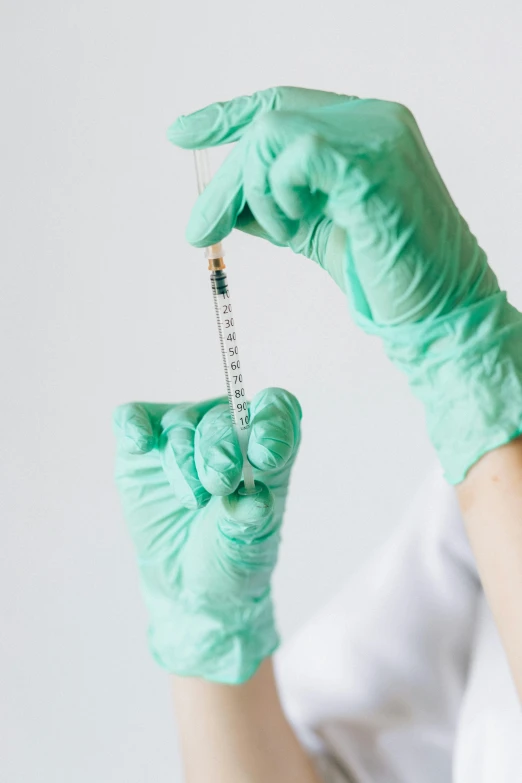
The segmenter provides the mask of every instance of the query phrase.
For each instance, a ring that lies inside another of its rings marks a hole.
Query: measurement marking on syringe
[[[248,431],[249,425],[248,405],[246,399],[246,394],[243,384],[243,378],[235,328],[235,321],[232,315],[232,304],[222,302],[229,299],[229,293],[225,274],[222,270],[212,276],[212,285],[220,345],[228,396],[229,406],[233,422],[238,430]],[[224,314],[230,317],[225,318]]]
[[[226,382],[229,406],[231,411],[232,418],[234,421],[234,412],[232,402],[232,395],[228,369],[228,364],[224,344],[219,305],[217,292],[213,284],[214,301],[216,313],[219,338],[221,351],[225,373],[225,378]]]

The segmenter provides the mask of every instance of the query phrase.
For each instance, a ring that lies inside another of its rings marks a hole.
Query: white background
[[[480,239],[513,303],[522,305],[522,183],[521,6],[519,2],[440,1],[290,2],[134,2],[130,0],[1,1],[1,137],[0,386],[1,518],[0,559],[0,779],[5,783],[161,783],[181,781],[167,677],[149,658],[133,556],[113,484],[112,408],[127,399],[188,400],[221,394],[223,382],[208,279],[201,253],[186,245],[183,231],[196,194],[192,155],[169,146],[165,130],[177,115],[215,101],[280,83],[402,101],[412,109],[454,198]],[[248,391],[279,384],[297,393],[304,410],[304,440],[293,483],[275,589],[281,628],[286,636],[304,620],[388,534],[433,456],[425,434],[422,411],[377,344],[352,326],[342,295],[326,275],[308,261],[239,234],[227,241],[228,261]]]

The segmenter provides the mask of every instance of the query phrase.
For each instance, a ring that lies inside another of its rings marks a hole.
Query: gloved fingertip
[[[188,494],[181,499],[181,504],[186,508],[200,509],[207,505],[211,498],[211,494],[202,486],[195,489],[192,494]]]
[[[200,509],[207,505],[211,498],[210,494],[204,486],[193,483],[189,484],[180,480],[180,477],[171,470],[169,470],[168,462],[164,460],[163,465],[168,481],[173,488],[180,505],[184,508],[193,510]]]
[[[237,488],[241,479],[241,464],[238,459],[216,458],[204,459],[200,452],[196,450],[196,466],[200,482],[207,492],[214,496],[227,496],[234,492]]]
[[[225,496],[234,492],[237,488],[241,479],[242,463],[242,456],[237,438],[232,429],[228,405],[223,404],[216,406],[207,413],[198,426],[195,439],[195,463],[200,482],[212,495]]]
[[[227,496],[233,493],[238,488],[241,478],[241,470],[232,472],[229,474],[219,473],[208,468],[203,475],[200,470],[200,478],[203,484],[209,493],[214,496]]]
[[[206,217],[200,202],[198,202],[195,207],[190,217],[185,233],[186,239],[192,246],[200,248],[212,245],[222,241],[233,230],[233,224],[230,219],[224,218],[209,221]]]
[[[275,470],[284,467],[295,455],[299,444],[300,434],[301,407],[295,396],[283,389],[273,387],[266,389],[256,395],[252,401],[250,408],[251,422],[251,431],[248,450],[248,456],[251,463],[259,470]]]
[[[188,115],[180,115],[169,128],[167,134],[169,140],[177,146],[187,149],[195,149],[207,147],[225,140],[227,135],[227,123],[219,104],[213,104]]]
[[[249,445],[248,452],[248,459],[255,468],[261,471],[266,471],[275,470],[284,467],[292,453],[292,444],[287,442],[277,441],[269,438],[259,439],[252,432],[253,437]]]
[[[274,405],[278,408],[285,408],[298,425],[302,418],[302,409],[298,400],[295,395],[283,388],[277,387],[269,387],[260,391],[253,397],[250,408],[251,419],[253,420],[257,415],[270,406]],[[255,422],[251,421],[252,425]]]
[[[185,237],[188,243],[194,247],[199,248],[207,247],[211,244],[214,244],[221,240],[214,240],[214,242],[210,242],[207,238],[207,228],[202,225],[200,219],[190,217],[185,233]]]
[[[179,133],[179,125],[182,118],[178,117],[167,129],[167,139],[172,142],[175,143],[176,138]]]
[[[167,130],[167,139],[173,144],[182,148],[191,148],[192,135],[190,132],[190,123],[187,124],[186,117],[182,115],[175,120],[175,122],[170,125]]]
[[[113,429],[120,445],[126,451],[131,454],[143,454],[151,451],[156,442],[156,439],[149,416],[147,412],[142,405],[135,403],[129,403],[120,406],[114,411],[113,418]]]
[[[158,448],[161,464],[166,477],[181,505],[188,509],[196,509],[206,505],[210,498],[209,494],[201,484],[198,477],[194,457],[194,443],[195,431],[199,418],[204,414],[204,408],[187,404],[181,404],[168,408],[161,417],[161,433],[158,439]]]

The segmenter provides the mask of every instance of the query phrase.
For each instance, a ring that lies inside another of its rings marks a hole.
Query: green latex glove
[[[291,471],[299,445],[301,409],[294,395],[274,387],[256,395],[250,406],[251,430],[248,455],[260,493],[243,497],[238,491],[242,469],[242,458],[226,400],[221,399],[195,404],[172,404],[133,403],[119,407],[113,416],[117,443],[116,479],[125,515],[137,551],[142,589],[150,617],[149,640],[154,658],[170,672],[226,683],[239,683],[249,678],[278,645],[269,583],[277,558],[282,519]]]
[[[294,88],[276,88],[212,106],[177,120],[169,130],[170,141],[187,149],[239,142],[197,202],[187,229],[187,239],[199,248],[221,240],[235,227],[285,246],[320,263],[346,293],[355,319],[367,332],[381,336],[389,357],[407,374],[412,389],[425,405],[429,432],[450,482],[461,482],[470,466],[483,454],[522,433],[522,319],[520,313],[508,304],[484,253],[455,206],[433,162],[412,114],[399,104]]]

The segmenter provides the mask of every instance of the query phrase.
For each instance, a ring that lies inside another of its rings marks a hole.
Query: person
[[[410,111],[400,104],[295,88],[273,88],[180,117],[169,130],[170,141],[183,148],[196,148],[238,142],[194,207],[186,238],[198,248],[221,241],[234,227],[299,253],[321,265],[346,294],[353,319],[367,332],[380,338],[391,361],[407,376],[411,390],[424,404],[428,431],[444,471],[428,478],[398,534],[277,657],[277,687],[273,656],[279,644],[270,589],[292,468],[299,445],[301,409],[295,397],[283,389],[266,389],[252,400],[249,455],[259,493],[241,494],[241,455],[224,398],[195,404],[127,404],[113,416],[118,445],[116,478],[129,528],[137,550],[141,584],[150,619],[149,642],[154,658],[171,673],[187,782],[274,783],[450,781],[513,781],[520,776],[520,714],[515,688],[522,694],[522,627],[518,596],[522,593],[522,316],[507,300],[479,244],[451,199]]]

